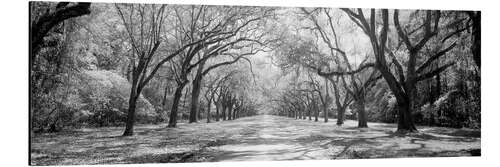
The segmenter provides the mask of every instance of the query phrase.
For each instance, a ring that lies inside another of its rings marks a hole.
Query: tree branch
[[[436,60],[443,55],[444,55],[449,51],[455,47],[457,45],[455,41],[453,44],[449,46],[445,49],[441,51],[440,51],[434,55],[430,57],[427,61],[418,68],[416,72],[419,73],[421,72],[427,67],[434,61]]]
[[[417,81],[421,81],[434,76],[437,75],[445,70],[449,67],[455,64],[455,62],[450,62],[452,63],[449,63],[443,66],[436,69],[425,74],[423,74],[417,77],[416,79]]]
[[[35,23],[32,23],[31,30],[31,35],[30,33],[31,40],[32,54],[35,55],[39,50],[43,41],[43,37],[45,37],[48,32],[55,26],[67,19],[84,15],[90,14],[90,9],[91,3],[87,3],[81,2],[75,5],[71,6],[66,6],[69,4],[66,2],[59,2],[55,12],[46,14],[41,16]]]
[[[358,69],[351,71],[338,71],[322,72],[321,69],[317,68],[316,67],[318,75],[323,76],[331,76],[346,75],[350,75],[358,73],[366,69],[371,67],[375,67],[375,64],[373,63],[368,63],[361,65]]]

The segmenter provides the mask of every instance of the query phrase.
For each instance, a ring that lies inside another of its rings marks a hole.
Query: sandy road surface
[[[33,165],[60,165],[95,164],[152,163],[187,162],[247,161],[319,159],[364,158],[417,157],[453,156],[465,156],[476,155],[480,153],[480,131],[464,129],[457,129],[434,127],[418,127],[420,132],[416,134],[406,135],[400,135],[393,133],[396,128],[394,124],[374,123],[368,123],[369,128],[356,128],[357,122],[349,120],[341,127],[336,126],[334,118],[327,122],[310,120],[298,120],[290,118],[267,115],[261,115],[234,120],[217,122],[208,124],[203,122],[190,124],[180,122],[176,128],[166,128],[166,124],[152,125],[139,125],[135,127],[135,136],[121,137],[124,127],[91,128],[48,134],[38,134],[32,137],[31,152],[31,161]]]

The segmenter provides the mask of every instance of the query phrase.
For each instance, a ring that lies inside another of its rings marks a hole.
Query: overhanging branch
[[[444,55],[449,51],[455,47],[456,46],[456,42],[454,43],[445,49],[441,51],[440,51],[434,55],[430,57],[427,61],[418,68],[416,72],[419,73],[421,72],[426,68],[434,61],[438,59],[440,57]]]
[[[375,64],[373,63],[368,63],[361,65],[358,69],[351,71],[338,71],[322,72],[321,69],[317,68],[316,67],[318,75],[323,76],[333,76],[346,75],[350,75],[355,74],[361,72],[366,69],[371,67],[375,67]]]
[[[421,81],[432,77],[437,75],[445,70],[449,67],[455,64],[455,62],[450,62],[452,63],[449,63],[443,66],[436,69],[425,74],[423,74],[417,77],[417,81]]]

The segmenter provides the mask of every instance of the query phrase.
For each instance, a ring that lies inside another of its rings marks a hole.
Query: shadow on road
[[[480,156],[480,131],[460,129],[429,127],[419,127],[420,133],[405,135],[394,134],[395,124],[369,123],[369,128],[356,128],[357,122],[348,120],[343,127],[335,126],[335,119],[327,123],[265,115],[234,120],[207,124],[205,123],[180,124],[178,128],[165,128],[165,125],[139,125],[135,130],[137,135],[121,138],[122,128],[118,127],[90,129],[84,129],[48,134],[35,135],[32,140],[31,160],[33,165],[56,165],[101,164],[148,163],[184,162],[244,161],[327,159],[415,157]]]

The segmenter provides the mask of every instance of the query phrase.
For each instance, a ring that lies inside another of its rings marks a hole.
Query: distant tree
[[[230,52],[234,47],[238,47],[237,43],[254,42],[258,43],[258,39],[245,34],[251,34],[257,32],[253,29],[261,24],[262,19],[269,17],[272,10],[265,10],[261,8],[220,7],[210,7],[206,6],[196,7],[193,6],[191,9],[175,8],[176,16],[176,33],[181,34],[186,34],[177,38],[187,40],[179,42],[183,43],[205,38],[204,42],[189,47],[174,63],[177,70],[177,81],[178,85],[173,102],[168,127],[176,127],[178,110],[178,102],[182,93],[182,89],[189,83],[188,76],[194,68],[201,66],[200,70],[200,74],[207,73],[212,69],[224,65],[233,63],[246,54],[235,54]],[[232,61],[220,63],[204,70],[203,67],[209,58],[227,54],[233,57]],[[204,75],[198,75],[197,82],[192,86],[196,86],[196,91],[193,98],[195,99],[190,115],[190,122],[195,122],[199,95],[199,83]],[[255,54],[255,50],[249,52],[249,54]],[[217,15],[217,13],[224,13],[224,16]]]
[[[343,66],[347,67],[347,70],[352,71],[353,69],[346,52],[340,45],[334,22],[329,9],[320,9],[315,11],[323,12],[326,17],[327,26],[325,28],[320,24],[316,14],[311,12],[304,8],[300,8],[304,13],[309,16],[310,20],[313,22],[314,26],[313,30],[318,33],[322,40],[326,45],[331,56],[334,57],[333,60],[336,65],[335,69],[339,71],[345,71]],[[358,114],[358,127],[367,127],[367,114],[365,110],[365,94],[369,87],[373,85],[373,83],[381,77],[376,71],[373,71],[367,79],[362,80],[361,76],[354,73],[349,74],[350,78],[348,84],[343,74],[332,72],[334,73],[322,72],[320,67],[308,64],[304,64],[309,67],[318,70],[318,75],[328,78],[333,82],[331,77],[334,76],[339,75],[345,86],[345,89],[353,99],[355,101]],[[337,116],[341,118],[337,122],[338,126],[342,124],[343,114],[345,111],[345,107],[338,101],[340,97],[336,95],[337,110],[339,111]],[[360,66],[367,67],[373,67],[373,63],[366,63],[368,56],[361,62]],[[336,93],[339,91],[335,83],[333,85]],[[347,99],[343,102],[350,102]]]

